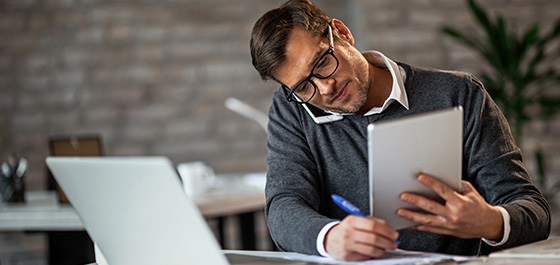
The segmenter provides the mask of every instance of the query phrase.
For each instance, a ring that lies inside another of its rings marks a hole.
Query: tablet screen
[[[374,217],[384,219],[393,229],[400,229],[416,225],[416,223],[400,217],[396,214],[397,209],[404,208],[418,211],[422,211],[413,205],[400,201],[400,194],[405,191],[415,193],[436,200],[441,200],[437,194],[417,181],[416,175],[422,172],[433,176],[456,190],[460,190],[462,170],[463,120],[463,110],[461,106],[453,108],[386,121],[370,124],[368,128],[368,158],[370,193],[370,211]]]

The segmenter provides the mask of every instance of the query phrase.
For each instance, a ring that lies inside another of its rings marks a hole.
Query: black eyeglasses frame
[[[299,103],[307,103],[313,98],[317,91],[317,87],[315,83],[310,79],[314,77],[320,79],[326,79],[330,77],[335,73],[338,68],[339,64],[339,60],[334,54],[334,43],[332,33],[332,29],[330,25],[328,26],[329,40],[329,47],[319,58],[315,63],[312,68],[310,74],[305,78],[300,81],[291,89],[285,85],[282,85],[286,92],[286,99],[289,101]],[[335,67],[331,73],[325,76],[315,74],[314,72],[317,66],[326,56],[331,56],[335,59],[336,63]],[[307,81],[313,85],[314,90],[311,96],[305,100],[300,99],[295,92],[295,91],[300,85]]]

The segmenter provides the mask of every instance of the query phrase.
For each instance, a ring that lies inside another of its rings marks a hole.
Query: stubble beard
[[[330,111],[340,113],[356,113],[364,107],[367,102],[370,90],[370,86],[372,79],[372,77],[369,72],[369,64],[366,60],[363,65],[356,64],[352,66],[352,72],[356,76],[362,76],[364,79],[358,79],[356,85],[357,83],[356,89],[354,92],[354,97],[353,102],[350,102],[352,94],[346,100],[349,102],[342,102],[341,106],[336,106],[329,109]],[[359,61],[363,59],[362,55],[358,53],[356,56],[355,60]]]
[[[354,102],[343,102],[342,106],[331,107],[321,108],[329,111],[339,113],[355,113],[359,111],[366,103],[368,96],[370,87],[368,82],[364,82],[357,87],[355,95],[356,97]],[[352,100],[350,97],[346,100],[348,101]],[[369,81],[369,77],[368,80]]]
[[[359,111],[365,104],[367,100],[367,95],[366,88],[359,88],[357,91],[357,97],[355,101],[350,104],[352,105],[345,105],[333,108],[331,111],[341,113],[355,113]]]
[[[351,66],[352,70],[351,72],[354,76],[363,77],[363,78],[354,79],[357,85],[353,95],[349,94],[345,102],[341,102],[340,106],[332,106],[327,107],[317,106],[320,108],[329,111],[339,113],[356,113],[360,111],[366,105],[370,92],[370,88],[373,78],[370,74],[369,69],[369,63],[364,59],[362,55],[358,52],[355,56],[354,60],[359,61],[363,60],[363,65],[355,64]],[[349,91],[350,94],[353,91]],[[348,83],[348,80],[345,82]]]

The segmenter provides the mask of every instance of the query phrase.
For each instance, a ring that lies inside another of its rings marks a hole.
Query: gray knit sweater
[[[370,123],[462,105],[464,109],[464,134],[463,179],[469,181],[490,204],[503,206],[511,216],[511,231],[508,242],[501,247],[505,248],[547,238],[550,231],[550,209],[544,198],[533,184],[523,164],[520,150],[513,141],[507,121],[481,84],[473,75],[463,73],[422,69],[399,63],[406,70],[405,87],[410,106],[409,110],[394,102],[382,113],[368,116],[354,115],[345,116],[343,120],[329,124],[317,125],[300,105],[287,101],[281,88],[275,92],[272,105],[269,111],[266,199],[265,215],[272,237],[278,247],[284,250],[317,255],[316,242],[318,233],[326,223],[344,218],[347,214],[336,206],[330,199],[330,194],[338,194],[352,202],[365,213],[369,213],[366,127]],[[490,247],[479,239],[461,239],[455,237],[403,229],[399,231],[400,249],[470,255],[485,254],[495,249]]]

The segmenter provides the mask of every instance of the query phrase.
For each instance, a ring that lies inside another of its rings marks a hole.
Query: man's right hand
[[[386,221],[372,217],[362,217],[354,215],[349,215],[338,224],[332,227],[327,233],[324,241],[325,249],[330,256],[336,259],[351,261],[365,260],[384,255],[387,250],[394,250],[398,247],[395,241],[398,237],[398,232],[388,226]]]

